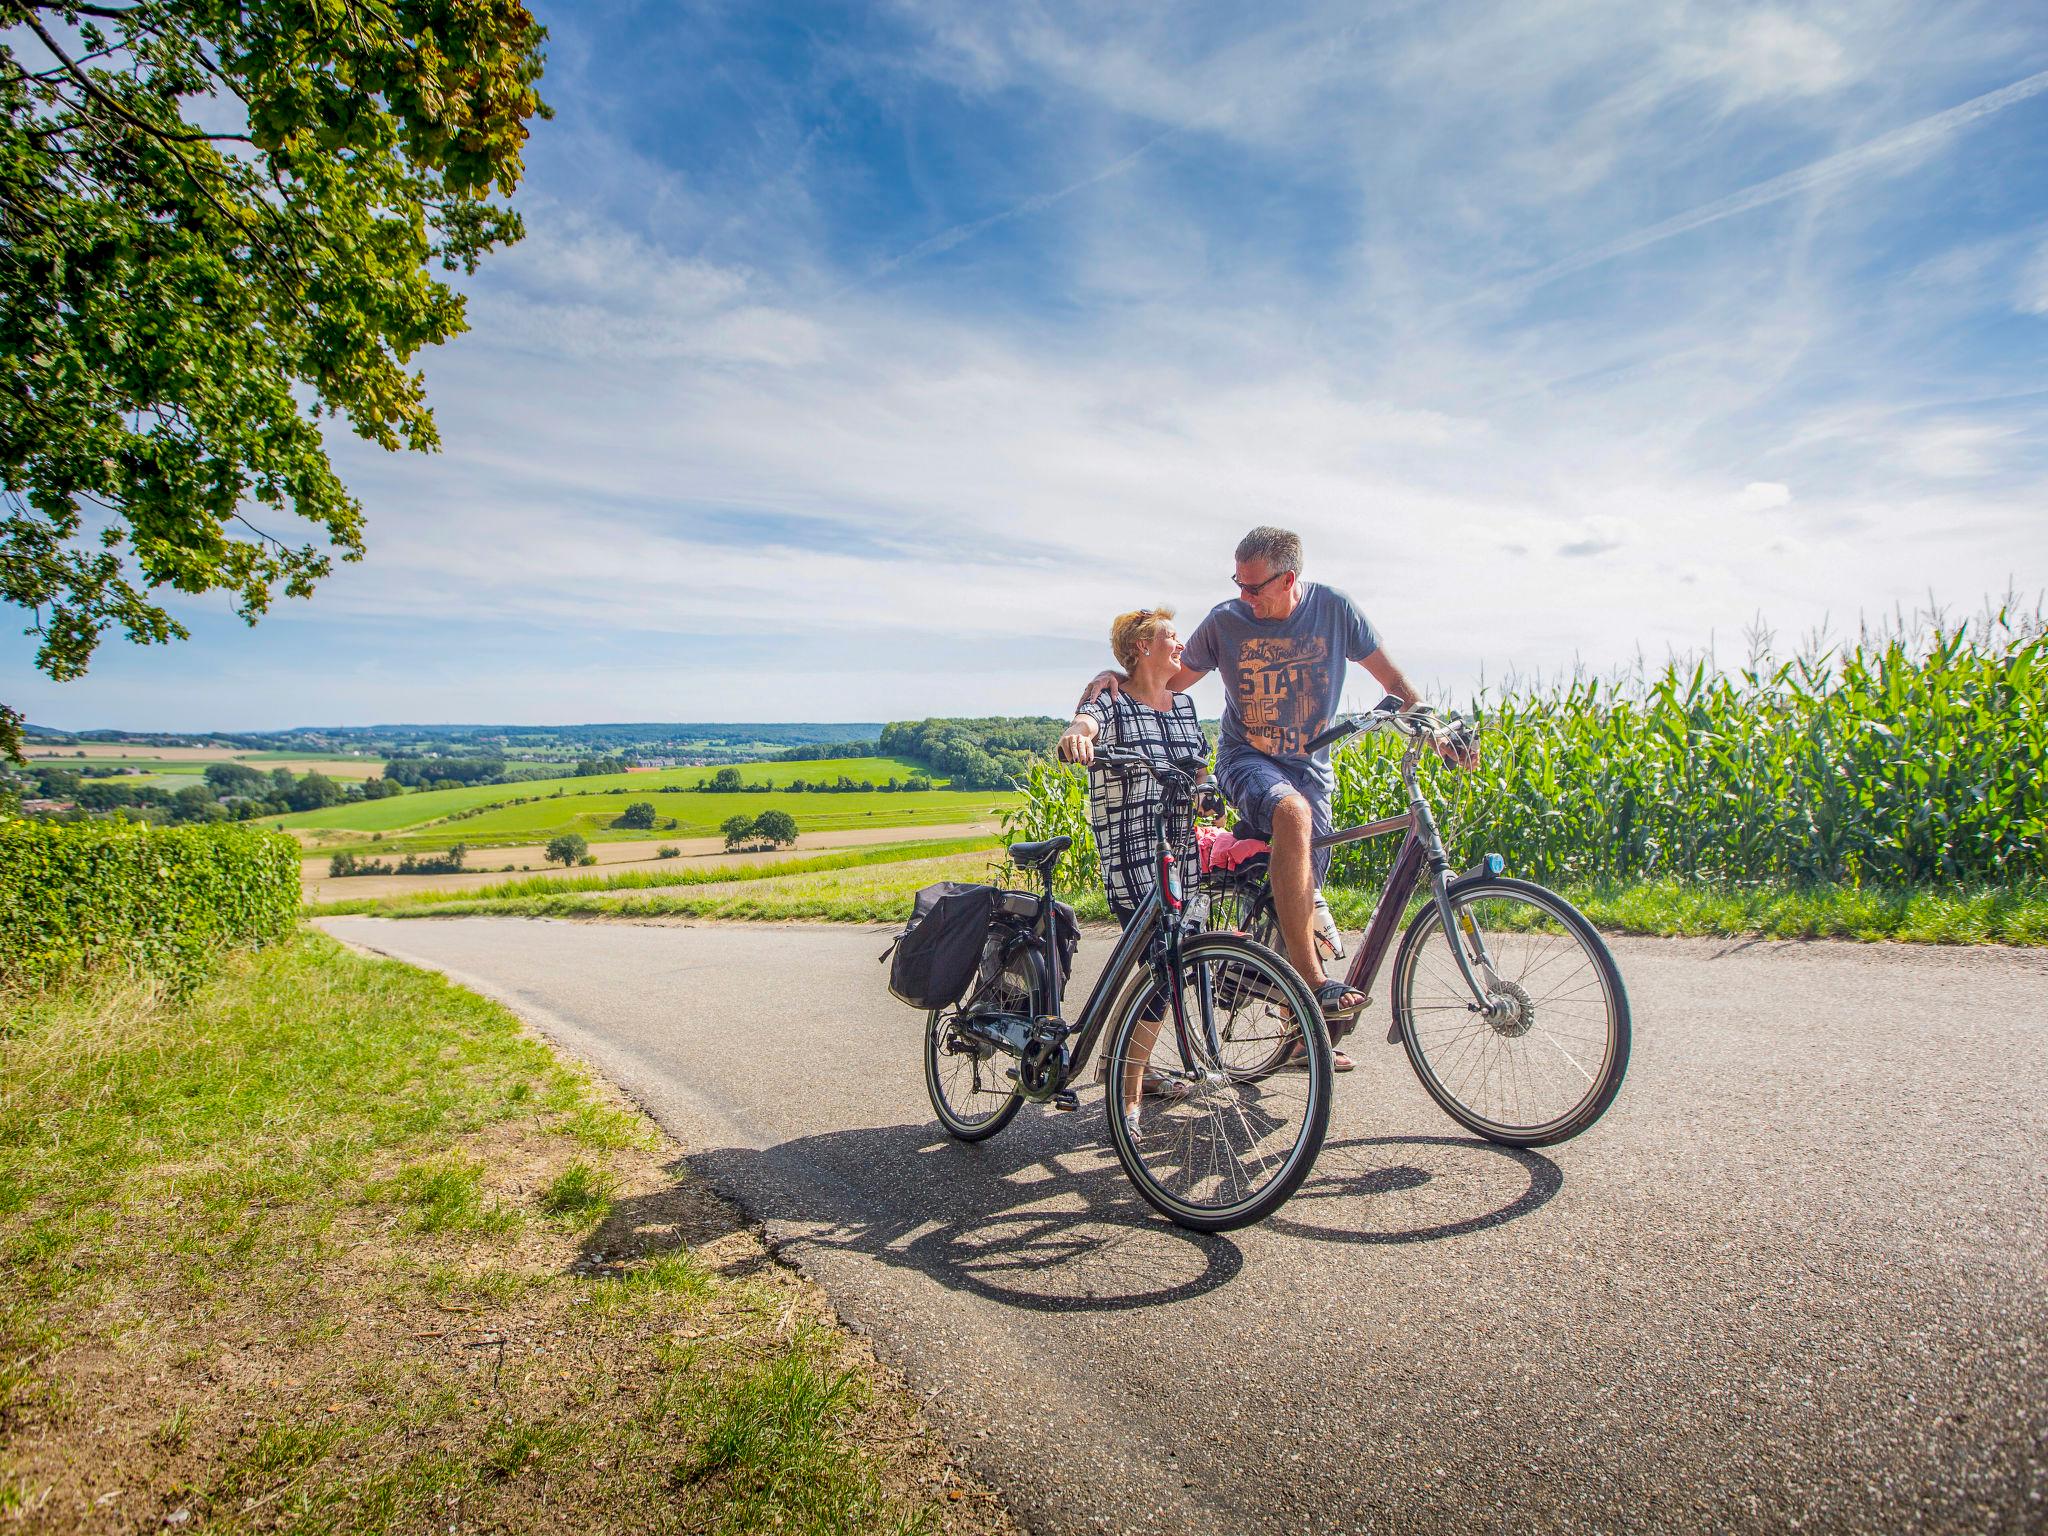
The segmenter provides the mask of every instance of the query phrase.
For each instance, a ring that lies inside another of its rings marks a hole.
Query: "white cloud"
[[[2015,295],[2015,305],[2021,313],[2048,316],[2048,241],[2043,241],[2021,272]]]
[[[525,206],[532,233],[475,284],[471,333],[426,359],[445,453],[396,461],[335,433],[336,454],[370,513],[370,558],[326,582],[307,623],[329,615],[554,637],[565,658],[617,643],[634,664],[516,668],[482,647],[389,681],[416,718],[880,717],[1063,707],[1076,679],[1045,655],[1093,655],[1110,613],[1163,596],[1192,620],[1220,597],[1234,539],[1259,521],[1300,528],[1314,575],[1353,592],[1410,673],[1461,690],[1486,665],[1531,671],[1694,647],[1763,611],[1783,631],[1935,590],[1964,603],[1991,587],[2048,583],[2048,537],[2023,396],[2000,418],[1939,396],[2019,392],[2021,383],[1941,374],[1921,324],[1930,284],[2008,278],[2013,251],[1927,264],[1915,303],[1867,287],[1872,225],[1941,191],[1890,173],[1968,147],[1953,105],[2015,68],[1930,12],[1891,7],[1735,9],[1701,0],[1520,0],[1452,15],[1423,4],[1385,8],[1368,28],[1343,4],[1263,25],[1085,8],[916,5],[928,38],[917,83],[989,105],[1044,104],[1002,194],[933,215],[888,258],[847,259],[805,218],[802,174],[775,188],[771,239],[753,205],[695,208],[704,186],[651,165],[660,202],[732,235],[674,240],[631,196],[647,146],[624,143],[612,218],[558,179]],[[946,285],[1025,246],[1045,296]],[[1456,300],[1510,285],[1534,301],[1508,312]],[[2048,308],[2048,250],[2015,301]],[[1872,59],[1962,60],[1880,77]],[[587,122],[567,127],[601,167],[605,140]],[[1597,268],[1587,280],[1538,295],[1530,282]],[[1731,489],[1729,464],[1769,477]]]

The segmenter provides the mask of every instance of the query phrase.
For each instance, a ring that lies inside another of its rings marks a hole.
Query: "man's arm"
[[[1110,669],[1096,675],[1086,686],[1079,702],[1084,707],[1106,690],[1113,696],[1118,694],[1127,678],[1125,674]],[[1207,675],[1206,671],[1196,670],[1183,665],[1167,682],[1168,691],[1174,693],[1185,692],[1191,685]]]
[[[1420,694],[1382,650],[1376,650],[1362,664],[1389,693],[1398,697],[1405,708],[1419,701]],[[1447,761],[1468,769],[1477,768],[1479,760],[1477,737],[1472,737],[1468,745],[1456,746],[1440,742],[1436,751]]]
[[[1397,665],[1380,648],[1368,656],[1362,664],[1387,692],[1398,697],[1404,708],[1418,701],[1421,694],[1406,678]]]

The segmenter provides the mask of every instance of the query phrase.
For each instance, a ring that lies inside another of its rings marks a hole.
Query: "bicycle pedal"
[[[1057,1111],[1066,1112],[1077,1111],[1080,1107],[1077,1095],[1070,1089],[1062,1089],[1055,1092],[1048,1101],[1051,1108]]]

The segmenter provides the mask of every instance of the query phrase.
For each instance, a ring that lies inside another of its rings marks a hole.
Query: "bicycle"
[[[1570,1139],[1594,1124],[1615,1099],[1626,1071],[1633,1039],[1630,1006],[1618,968],[1599,933],[1567,900],[1539,884],[1504,876],[1502,858],[1490,853],[1455,877],[1417,774],[1424,747],[1461,742],[1466,726],[1421,707],[1406,711],[1391,696],[1370,712],[1341,717],[1306,745],[1311,752],[1387,728],[1409,737],[1399,768],[1409,800],[1408,812],[1316,836],[1313,849],[1336,847],[1402,831],[1404,838],[1344,980],[1368,998],[1396,932],[1427,869],[1430,900],[1409,922],[1394,959],[1389,1039],[1399,1038],[1426,1092],[1458,1123],[1491,1142],[1534,1148]],[[1196,900],[1204,923],[1279,947],[1267,856],[1261,853],[1234,870],[1203,875]],[[1248,1076],[1275,1070],[1286,1054],[1281,1050],[1245,1068]],[[1433,948],[1428,941],[1440,932],[1462,939]]]
[[[1074,1023],[1061,1017],[1063,971],[1057,949],[1054,871],[1073,840],[1068,835],[1009,847],[1010,861],[1043,877],[1043,896],[1007,891],[997,908],[978,974],[960,1005],[928,1013],[924,1054],[927,1088],[942,1126],[957,1139],[980,1142],[1005,1128],[1027,1100],[1077,1109],[1073,1083],[1108,1029],[1108,1121],[1115,1154],[1142,1198],[1172,1221],[1193,1231],[1226,1231],[1261,1220],[1279,1207],[1308,1175],[1327,1130],[1333,1079],[1330,1040],[1313,996],[1281,955],[1244,935],[1201,932],[1189,924],[1182,871],[1167,842],[1167,800],[1192,791],[1201,762],[1163,766],[1126,751],[1097,750],[1094,761],[1119,773],[1148,773],[1166,790],[1154,812],[1153,838],[1160,851],[1153,888],[1125,929]],[[1308,1040],[1306,1071],[1249,1079],[1232,1041],[1280,1033]],[[1120,1106],[1148,1072],[1150,1081],[1132,1127]]]

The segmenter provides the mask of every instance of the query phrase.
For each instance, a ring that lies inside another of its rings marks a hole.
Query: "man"
[[[1289,959],[1315,992],[1327,1019],[1348,1024],[1366,1004],[1365,996],[1325,973],[1313,936],[1314,892],[1328,861],[1328,850],[1312,851],[1311,837],[1331,830],[1335,781],[1326,750],[1310,755],[1303,746],[1336,715],[1342,697],[1346,661],[1357,662],[1405,706],[1416,701],[1418,692],[1382,650],[1375,630],[1345,594],[1302,579],[1302,541],[1290,530],[1261,526],[1248,533],[1236,547],[1234,581],[1240,596],[1216,606],[1188,639],[1180,669],[1167,684],[1169,691],[1182,692],[1213,669],[1223,672],[1225,707],[1216,767],[1217,782],[1253,832],[1271,842],[1270,877],[1280,930]],[[1091,683],[1083,702],[1120,681],[1115,673],[1102,673]],[[1349,1070],[1352,1062],[1338,1051],[1337,1070]]]

